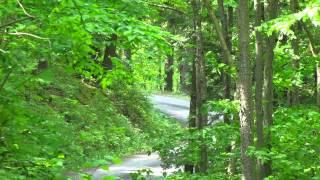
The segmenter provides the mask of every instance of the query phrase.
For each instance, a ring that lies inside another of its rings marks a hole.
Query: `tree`
[[[251,88],[252,82],[250,68],[251,70],[249,55],[249,15],[248,0],[239,0],[239,17],[238,21],[239,33],[239,53],[240,51],[239,60],[239,76],[238,85],[240,97],[240,126],[241,148],[242,168],[243,174],[243,178],[247,180],[251,180],[256,179],[255,170],[255,164],[253,158],[248,156],[248,148],[252,145],[253,141],[253,134],[252,130],[253,118],[252,97]]]
[[[264,55],[264,42],[262,32],[256,29],[255,31],[256,43],[255,48],[256,46],[256,53],[255,74],[255,113],[257,141],[257,148],[260,149],[264,147],[263,114],[262,102],[263,82],[263,73],[264,59],[263,61]],[[255,24],[256,28],[260,26],[264,18],[263,5],[262,1],[260,0],[255,0],[254,2],[255,14],[256,14],[255,19]],[[262,163],[259,159],[258,162],[258,172],[257,174],[259,179],[263,179],[263,167]]]
[[[166,82],[165,89],[166,91],[171,92],[173,91],[173,82],[174,66],[173,68],[174,62],[174,56],[173,51],[175,50],[172,50],[172,54],[168,55],[167,56],[167,61],[165,65],[166,78],[165,81]]]
[[[221,26],[214,12],[210,2],[207,0],[205,0],[205,4],[207,8],[209,16],[210,19],[213,25],[213,30],[217,33],[220,44],[222,47],[222,62],[227,66],[221,74],[223,83],[223,98],[226,99],[232,99],[231,94],[231,78],[229,70],[230,70],[232,59],[231,53],[232,49],[232,43],[231,41],[232,31],[230,30],[232,27],[233,10],[231,6],[228,10],[228,18],[226,13],[225,12],[224,4],[224,0],[218,0],[219,12],[221,20]],[[233,174],[235,170],[234,159],[230,159],[228,170],[228,174]],[[224,121],[227,125],[231,123],[230,119],[229,114],[225,113],[224,116]],[[232,148],[233,148],[231,144],[228,148],[227,146],[227,152],[231,152]]]
[[[196,127],[202,134],[205,127],[207,123],[208,114],[204,111],[204,107],[206,103],[207,89],[206,83],[204,55],[203,54],[203,45],[202,32],[201,7],[202,5],[200,0],[192,0],[192,4],[194,23],[195,37],[196,43],[196,47],[194,67],[194,73],[195,78],[192,79],[195,80],[195,103],[196,123]],[[204,141],[200,135],[200,154],[199,171],[202,173],[207,173],[208,167],[208,160],[207,147]]]
[[[221,19],[221,25],[223,37],[224,40],[226,45],[227,45],[228,51],[224,50],[222,50],[222,54],[223,63],[225,64],[227,68],[230,68],[230,64],[232,60],[230,56],[232,49],[232,47],[230,31],[229,29],[232,28],[232,23],[230,24],[231,21],[230,20],[228,24],[227,14],[225,12],[224,4],[224,0],[218,0],[219,12]],[[222,73],[223,84],[224,88],[224,99],[231,99],[231,79],[230,72],[226,71]],[[230,122],[228,115],[225,115],[224,117],[225,119],[223,120],[227,123],[231,123]],[[232,8],[230,11],[232,12]],[[232,19],[232,17],[229,18]]]
[[[265,134],[265,145],[270,151],[271,149],[271,138],[270,129],[273,123],[273,97],[273,67],[274,53],[274,49],[276,45],[277,40],[277,36],[274,32],[271,36],[266,39],[266,46],[264,70],[264,87],[263,102],[264,100],[263,107],[263,119],[265,127],[269,129],[267,131]],[[267,20],[271,20],[277,17],[278,9],[278,0],[270,0],[266,9],[267,15]],[[272,169],[271,164],[272,162],[270,160],[263,164],[263,168],[262,173],[263,173],[263,177],[266,177],[272,174]]]

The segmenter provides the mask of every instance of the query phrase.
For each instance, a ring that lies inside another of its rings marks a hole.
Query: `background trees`
[[[175,137],[176,146],[185,148],[170,162],[180,165],[189,165],[189,171],[195,174],[177,174],[173,176],[208,178],[242,177],[246,179],[262,179],[267,177],[308,179],[319,177],[319,124],[320,82],[318,33],[320,21],[319,9],[320,3],[316,0],[299,2],[294,0],[281,1],[273,0],[238,1],[228,0],[130,0],[108,1],[60,0],[47,1],[17,0],[0,0],[0,143],[1,169],[5,172],[12,167],[14,173],[23,169],[21,176],[32,177],[50,170],[52,174],[62,170],[61,161],[74,166],[75,154],[85,160],[99,156],[104,146],[118,148],[131,145],[125,139],[133,134],[137,143],[141,140],[135,128],[145,129],[149,117],[147,101],[140,92],[160,92],[167,91],[191,96],[190,122],[188,133]],[[107,141],[103,136],[114,130],[118,136],[113,140]],[[81,142],[70,149],[59,149],[72,141]],[[83,148],[91,142],[101,142],[101,147]],[[80,138],[66,132],[75,130],[80,131]],[[29,134],[26,143],[19,144],[25,134]],[[27,151],[26,146],[38,147],[34,152]],[[171,147],[161,147],[164,154],[173,149]],[[49,163],[53,170],[40,164]],[[67,133],[70,141],[60,135]],[[105,103],[97,103],[98,99],[104,99]],[[114,121],[107,118],[107,114],[113,117]],[[106,103],[111,109],[104,109]],[[103,129],[95,123],[103,124]],[[224,123],[215,123],[223,119]],[[54,129],[61,129],[57,134]],[[125,118],[116,115],[121,113]],[[40,146],[47,150],[42,151]]]
[[[203,47],[205,58],[208,94],[207,106],[201,108],[205,111],[214,111],[223,113],[226,124],[232,122],[231,126],[238,127],[237,117],[233,116],[235,111],[240,113],[240,129],[241,140],[235,139],[236,145],[233,152],[228,148],[221,150],[227,153],[229,158],[242,163],[242,172],[245,179],[259,179],[278,174],[277,164],[282,160],[286,159],[275,150],[281,144],[275,144],[273,140],[281,138],[274,130],[281,126],[280,116],[274,116],[284,109],[300,109],[306,112],[314,112],[311,107],[315,105],[317,97],[316,82],[314,82],[317,60],[310,57],[310,46],[312,50],[312,36],[308,36],[308,30],[301,30],[302,24],[309,24],[307,29],[317,30],[319,13],[317,8],[319,4],[314,0],[306,3],[291,1],[256,1],[252,2],[240,1],[216,1],[202,0],[203,9],[200,14],[203,19],[202,23],[203,41]],[[209,174],[215,174],[219,170],[219,166],[215,158],[221,157],[218,152],[212,153],[213,149],[217,150],[218,144],[214,147],[209,147],[208,154]],[[239,109],[232,110],[232,104],[225,99],[240,103]],[[238,152],[239,146],[242,150],[241,156],[233,157],[234,153]],[[191,104],[190,121],[195,113],[191,110],[197,108]],[[237,16],[233,16],[233,8],[236,8]],[[195,99],[195,93],[191,93],[191,100]],[[296,122],[291,125],[293,129],[297,128]],[[219,127],[208,127],[208,131]],[[226,139],[227,133],[219,139]],[[192,78],[191,82],[196,82],[196,78]],[[254,36],[248,35],[254,31]],[[240,173],[238,168],[235,173]],[[248,28],[254,25],[254,29]],[[239,46],[231,46],[235,43]],[[235,31],[239,27],[239,32]],[[198,49],[199,44],[195,44]],[[307,63],[307,59],[312,60]],[[232,118],[228,121],[228,116]],[[220,137],[216,133],[215,137]],[[308,176],[317,176],[314,174]]]

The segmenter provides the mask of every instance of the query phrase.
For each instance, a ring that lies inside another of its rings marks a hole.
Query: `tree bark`
[[[194,45],[192,49],[192,56],[193,54],[192,63],[192,67],[190,95],[190,103],[189,114],[188,123],[189,129],[191,129],[196,128],[197,114],[197,86],[196,79],[197,81],[196,65],[196,61],[197,45],[197,41],[196,34],[197,30],[196,11],[195,12],[196,6],[196,0],[192,0],[191,4],[193,11],[193,33],[192,42]],[[195,165],[193,164],[186,164],[184,168],[185,172],[191,173],[191,174],[195,172]]]
[[[104,55],[104,59],[102,63],[103,67],[108,70],[112,70],[113,67],[112,60],[113,57],[116,57],[116,47],[115,43],[117,39],[117,35],[116,34],[112,34],[108,41],[107,45],[106,46]]]
[[[191,81],[190,96],[190,106],[189,111],[188,126],[190,129],[196,127],[196,92],[196,73],[195,62],[195,58],[192,62],[192,77]],[[185,172],[192,173],[190,174],[194,173],[194,165],[189,163],[187,164],[186,164],[184,168]]]
[[[223,38],[227,46],[228,50],[228,51],[223,50],[222,52],[223,56],[222,54],[223,63],[227,65],[228,68],[230,65],[230,61],[232,61],[228,59],[228,53],[232,54],[231,53],[231,42],[229,34],[229,29],[228,25],[231,25],[232,27],[232,24],[228,24],[227,20],[227,16],[224,9],[224,0],[218,0],[219,9],[221,20]],[[230,91],[231,85],[231,78],[229,72],[226,71],[222,73],[223,78],[224,94],[224,99],[231,99],[231,95]],[[225,123],[230,124],[230,118],[226,115],[225,114],[224,119]]]
[[[201,0],[192,0],[193,13],[194,17],[195,31],[196,47],[195,68],[196,96],[196,125],[201,134],[207,123],[208,114],[202,110],[206,102],[207,90],[205,70],[204,62],[203,45],[202,31],[201,12]],[[207,173],[208,167],[208,160],[207,147],[202,136],[200,136],[200,156],[199,169],[200,173]]]
[[[172,51],[168,54],[167,55],[167,61],[165,65],[165,72],[166,76],[165,80],[166,84],[165,87],[165,91],[172,92],[173,90],[173,77],[174,71],[173,67],[174,61],[174,48],[172,45],[171,50]],[[172,16],[171,18],[169,18],[167,23],[168,23],[167,29],[172,33],[175,34],[175,20]]]
[[[167,55],[167,61],[165,65],[166,78],[165,80],[166,84],[165,87],[165,91],[172,92],[173,90],[173,80],[174,68],[173,70],[174,57],[173,52],[171,55]]]
[[[264,46],[263,37],[262,33],[257,30],[255,30],[256,44],[255,43],[256,50],[256,56],[255,77],[255,108],[257,139],[257,148],[259,149],[263,148],[264,144],[263,120],[263,115],[262,100],[263,94],[262,96],[263,86],[263,70],[264,62],[263,58],[264,54]],[[263,9],[263,5],[262,0],[255,0],[254,2],[255,14],[255,27],[259,27],[264,19]],[[257,171],[258,179],[263,179],[263,166],[262,162],[258,160],[258,166]]]
[[[273,34],[271,36],[267,38],[266,43],[267,43],[266,50],[264,70],[264,78],[263,107],[263,113],[264,111],[263,119],[265,125],[268,129],[265,134],[265,145],[270,151],[271,149],[271,137],[270,130],[269,130],[273,123],[273,67],[274,51],[273,51],[276,45],[276,36],[277,35]],[[277,17],[278,10],[278,0],[269,0],[267,8],[266,7],[267,13],[267,20],[271,20]],[[263,170],[262,172],[264,177],[270,176],[272,173],[272,161],[268,161],[263,164]]]
[[[239,0],[239,14],[238,18],[239,36],[239,47],[240,55],[239,59],[240,63],[239,72],[239,78],[238,85],[240,97],[240,125],[241,147],[242,167],[243,175],[243,179],[248,180],[252,180],[256,179],[255,170],[255,165],[254,160],[247,155],[247,151],[249,147],[253,144],[252,131],[253,116],[252,111],[252,94],[251,90],[252,80],[250,71],[251,69],[249,54],[249,15],[248,0]]]

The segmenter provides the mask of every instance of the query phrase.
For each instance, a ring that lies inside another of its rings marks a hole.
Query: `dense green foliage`
[[[242,23],[237,14],[242,1],[228,0],[207,1],[203,0],[22,0],[0,0],[0,179],[63,179],[66,173],[77,172],[87,168],[100,167],[107,169],[108,164],[120,162],[121,157],[140,152],[158,152],[165,167],[192,165],[194,172],[176,172],[166,179],[240,179],[244,176],[246,155],[251,158],[258,175],[256,179],[320,179],[320,111],[320,77],[319,46],[320,4],[319,0],[300,1],[296,0],[265,0],[247,1],[249,26],[248,55],[249,72],[245,72],[249,84],[250,103],[242,98],[239,79],[242,63],[241,50],[246,47],[237,30]],[[151,92],[163,92],[166,88],[171,93],[190,95],[205,97],[204,105],[197,109],[191,106],[189,128],[184,128],[153,109],[148,98]],[[239,115],[244,104],[252,107],[248,116],[250,129],[247,135],[252,137],[249,148],[241,155],[242,143],[240,130],[246,125]],[[198,126],[201,118],[197,117],[192,127],[192,110],[201,115],[212,114],[203,127]],[[208,168],[201,174],[202,153],[206,149]],[[272,173],[261,175],[261,164],[270,166]],[[198,82],[203,82],[206,93],[201,94],[196,87]],[[260,2],[263,6],[261,20],[255,5]],[[138,177],[142,173],[151,173],[147,169],[132,175]],[[261,62],[258,53],[258,45],[262,45]],[[196,66],[202,57],[203,66]],[[198,79],[200,69],[204,79]],[[271,9],[270,5],[276,5],[277,9]],[[259,114],[259,102],[261,106],[261,118]],[[261,103],[258,99],[260,89]],[[230,59],[225,59],[230,52]]]

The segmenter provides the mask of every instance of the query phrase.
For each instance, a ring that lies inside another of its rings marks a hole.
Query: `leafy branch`
[[[28,17],[30,16],[27,17],[13,21],[6,23],[2,25],[0,25],[0,29],[3,28],[13,25],[17,23],[22,22],[29,19],[33,19],[35,17]]]

